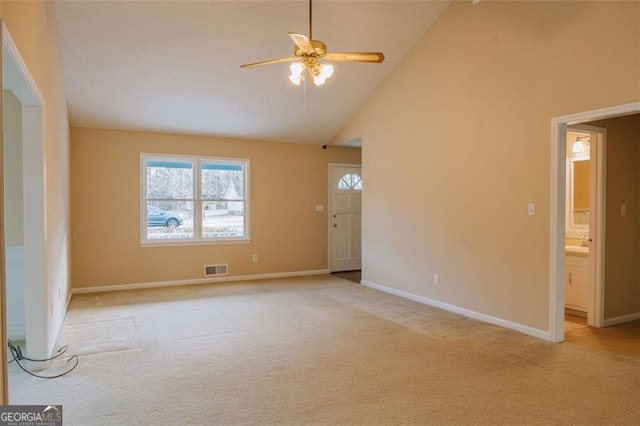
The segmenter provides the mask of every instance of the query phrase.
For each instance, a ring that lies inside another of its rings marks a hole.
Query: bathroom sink
[[[589,251],[589,247],[578,246],[572,245],[568,245],[566,246],[565,247],[565,251],[569,252],[588,253]]]

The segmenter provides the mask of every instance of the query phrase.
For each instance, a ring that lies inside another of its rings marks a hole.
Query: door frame
[[[47,293],[46,255],[45,236],[46,232],[45,157],[45,101],[8,30],[4,22],[0,19],[2,39],[2,60],[0,70],[2,77],[2,89],[11,89],[22,104],[22,122],[23,166],[24,240],[25,300],[29,302],[25,305],[25,334],[28,342],[27,355],[33,358],[44,358],[49,356],[51,350],[48,333],[52,311],[47,302],[51,298]],[[5,343],[7,338],[6,307],[6,284],[5,273],[6,269],[4,223],[4,175],[0,172],[0,282],[1,303],[0,328],[0,337]],[[0,396],[0,402],[5,405],[9,402],[7,359],[6,350],[0,356],[3,392]],[[3,117],[0,115],[0,127],[4,128]],[[0,142],[0,159],[2,150],[2,143]],[[3,134],[0,130],[0,141]]]
[[[598,120],[640,113],[640,102],[633,102],[627,104],[555,117],[551,121],[551,168],[550,236],[549,332],[550,340],[554,342],[564,342],[564,319],[565,291],[564,287],[565,271],[564,259],[565,249],[566,173],[566,137],[567,127]],[[595,324],[604,324],[604,237],[599,237],[594,244],[596,251],[595,262],[601,265],[597,277],[594,290],[595,302],[594,311]],[[601,225],[600,235],[604,236],[604,206],[602,214],[598,214],[598,221]],[[604,146],[602,146],[603,152],[599,157],[603,165],[604,174]],[[600,201],[604,204],[604,185]],[[600,181],[604,184],[604,176]]]
[[[329,273],[333,272],[333,267],[332,263],[333,255],[332,257],[333,244],[332,219],[333,203],[332,190],[333,192],[332,175],[332,169],[335,167],[356,167],[362,169],[362,164],[344,163],[328,163],[328,196],[327,194],[328,201],[327,223],[328,235],[328,264],[327,262]],[[364,181],[363,183],[363,190],[364,188]]]

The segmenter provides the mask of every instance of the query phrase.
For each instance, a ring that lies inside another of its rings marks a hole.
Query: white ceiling
[[[80,127],[127,129],[305,143],[327,144],[331,140],[447,7],[449,2],[425,1],[314,1],[313,37],[327,43],[329,51],[383,51],[387,59],[382,64],[335,63],[335,74],[322,87],[295,86],[288,81],[288,64],[277,64],[251,69],[239,69],[241,64],[289,56],[293,54],[293,44],[287,35],[290,31],[308,34],[308,3],[300,1],[69,1],[58,0],[56,4],[65,85],[71,124]]]

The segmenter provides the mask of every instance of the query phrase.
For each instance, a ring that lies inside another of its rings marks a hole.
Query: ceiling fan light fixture
[[[296,76],[292,74],[289,77],[289,79],[292,83],[296,85],[300,85],[303,75],[302,77],[302,74]]]
[[[290,69],[291,73],[289,77],[289,79],[293,84],[298,85],[299,85],[303,78],[303,74],[305,68],[303,64],[299,62],[295,62],[290,65]]]
[[[313,82],[315,86],[319,86],[325,84],[326,80],[332,75],[334,71],[334,67],[329,64],[316,64],[310,72],[313,77]]]
[[[332,76],[334,69],[332,65],[320,62],[324,61],[354,62],[367,63],[382,63],[385,58],[383,52],[336,52],[328,53],[326,44],[322,41],[313,39],[312,24],[312,0],[309,0],[309,36],[294,32],[289,32],[289,36],[295,45],[293,57],[282,58],[246,64],[239,66],[242,68],[251,68],[264,65],[286,62],[293,62],[290,66],[291,73],[289,79],[293,84],[298,85],[305,79],[304,72],[306,68],[315,86],[319,86],[324,84],[328,78]]]
[[[334,71],[334,67],[332,65],[328,64],[321,64],[320,67],[320,74],[326,78],[324,79],[331,77]]]
[[[317,86],[324,85],[326,81],[326,77],[320,74],[313,76],[313,82],[315,86]]]
[[[295,62],[290,65],[290,70],[293,75],[301,75],[303,72],[305,68],[303,64],[299,62]]]

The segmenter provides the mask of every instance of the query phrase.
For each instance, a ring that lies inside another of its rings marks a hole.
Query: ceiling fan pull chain
[[[307,95],[307,83],[305,78],[303,82],[303,114],[306,115],[307,113],[307,101],[306,103]]]

